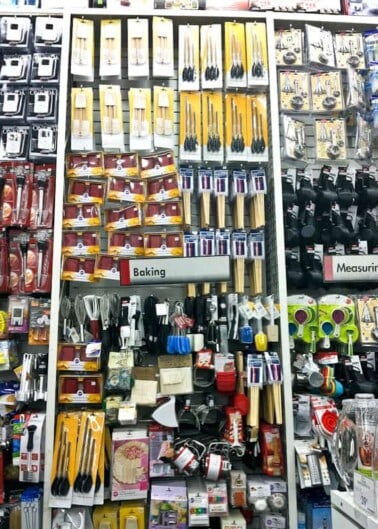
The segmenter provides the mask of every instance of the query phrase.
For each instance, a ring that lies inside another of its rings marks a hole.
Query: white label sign
[[[355,504],[363,510],[372,515],[376,515],[375,481],[371,479],[364,475],[359,472],[354,471],[354,500]]]
[[[324,256],[323,269],[324,281],[354,281],[378,281],[378,255],[360,255],[352,256],[348,256]]]
[[[230,279],[230,260],[229,256],[215,256],[213,257],[175,258],[139,259],[128,260],[124,259],[120,260],[120,284],[124,286],[142,284],[164,284],[210,282],[222,282]]]

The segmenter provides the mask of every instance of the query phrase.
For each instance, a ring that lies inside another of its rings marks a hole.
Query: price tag
[[[356,505],[368,513],[372,515],[376,515],[377,510],[376,506],[375,487],[375,482],[371,479],[364,475],[356,471],[354,473],[354,501]]]

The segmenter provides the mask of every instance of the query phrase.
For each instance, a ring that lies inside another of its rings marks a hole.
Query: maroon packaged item
[[[108,236],[108,252],[110,255],[129,256],[144,256],[144,240],[143,235],[138,233],[122,232],[110,232]]]
[[[100,233],[95,231],[64,231],[62,237],[62,255],[94,255],[100,252]]]
[[[104,200],[105,192],[105,182],[97,181],[93,181],[77,179],[72,179],[69,183],[68,192],[68,196],[67,198],[69,203],[88,203],[103,204]]]
[[[180,192],[178,180],[176,173],[172,173],[162,177],[152,178],[147,181],[146,201],[162,201],[177,198],[180,196]]]
[[[32,190],[30,221],[30,229],[37,229],[42,228],[51,229],[53,226],[54,206],[55,192],[55,184],[56,166],[51,164],[43,164],[34,166],[34,172]]]
[[[145,256],[150,257],[167,256],[178,257],[183,255],[183,236],[182,232],[170,232],[166,233],[145,233]]]
[[[141,156],[140,159],[140,175],[142,178],[146,178],[165,175],[174,172],[176,169],[173,152],[169,151],[159,153],[155,153],[151,155]]]
[[[105,219],[105,230],[110,231],[127,228],[128,227],[139,227],[142,225],[141,214],[141,206],[138,204],[134,204],[132,205],[117,209],[107,209],[104,211]]]
[[[66,160],[66,168],[68,177],[76,177],[91,176],[98,177],[103,176],[104,171],[103,162],[103,152],[93,152],[91,153],[72,153],[67,155]]]
[[[78,257],[74,256],[64,256],[62,263],[62,269],[61,276],[62,280],[74,281],[89,282],[94,282],[94,274],[96,258],[97,257],[89,256]]]
[[[100,403],[102,399],[103,378],[101,374],[77,376],[72,375],[62,375],[59,377],[58,388],[58,403],[77,403],[79,404],[84,402],[91,403]]]
[[[0,236],[0,293],[7,293],[9,288],[9,272],[8,245],[8,241],[5,233],[1,233]]]
[[[94,274],[95,279],[103,279],[120,280],[119,263],[119,258],[114,255],[101,255],[97,256]]]
[[[144,205],[144,209],[143,222],[145,226],[158,225],[181,225],[183,222],[182,209],[182,205],[181,201],[174,201],[170,202],[152,202]]]
[[[63,228],[73,228],[90,227],[101,226],[101,212],[100,208],[98,204],[88,203],[90,204],[64,204],[63,209],[63,220],[62,224]]]
[[[100,358],[88,358],[86,352],[87,344],[70,344],[62,343],[58,344],[58,348],[57,369],[63,371],[98,371],[100,368]]]
[[[145,198],[145,189],[144,182],[139,179],[133,179],[118,177],[112,177],[108,178],[108,187],[107,198],[109,201],[132,202],[138,203],[140,202],[144,202]]]
[[[139,173],[138,157],[136,153],[120,153],[116,154],[110,153],[106,154],[105,152],[104,157],[104,176],[109,177],[115,176],[118,177],[137,177]]]

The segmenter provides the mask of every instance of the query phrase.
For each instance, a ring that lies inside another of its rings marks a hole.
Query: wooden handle
[[[234,261],[234,289],[236,293],[243,294],[245,285],[244,282],[245,265],[244,258],[236,258]]]
[[[219,282],[218,290],[219,294],[227,294],[228,290],[228,286],[227,282],[221,282],[220,284]]]
[[[237,388],[236,392],[240,394],[244,394],[244,380],[243,376],[244,372],[243,359],[243,354],[240,350],[235,353],[235,363],[238,376],[237,383]]]
[[[255,224],[254,228],[258,228],[264,226],[265,224],[265,195],[262,193],[257,193],[253,199],[254,217]]]
[[[220,229],[224,229],[226,225],[225,224],[225,198],[227,198],[223,195],[219,195],[216,197],[217,211],[217,228]]]
[[[250,202],[250,212],[249,210],[250,216],[250,225],[252,229],[256,229],[256,225],[255,210],[255,202],[254,198],[256,197],[253,197]]]
[[[204,295],[205,296],[210,294],[211,287],[210,283],[203,283],[202,286],[202,295]]]
[[[274,406],[275,418],[276,424],[281,425],[283,421],[282,407],[281,394],[281,384],[277,382],[272,384],[273,398]]]
[[[191,224],[191,193],[187,191],[183,191],[182,197],[183,201],[183,217],[184,225],[186,226],[190,226]]]
[[[195,297],[196,295],[196,285],[194,283],[191,283],[187,284],[187,296],[190,297]]]
[[[237,194],[235,199],[234,206],[234,228],[237,229],[244,229],[245,225],[244,224],[244,195],[240,194]]]
[[[259,259],[255,259],[251,264],[250,288],[250,295],[254,296],[262,293],[263,289],[262,270],[262,266],[263,260]]]
[[[210,192],[208,191],[203,191],[201,195],[201,215],[200,213],[201,219],[201,227],[208,227],[210,224]]]
[[[259,408],[260,390],[258,386],[252,386],[248,388],[248,397],[250,402],[249,411],[247,417],[247,425],[250,427],[258,427],[259,423]]]
[[[272,384],[266,384],[264,388],[263,403],[263,407],[264,419],[267,423],[272,424],[274,424],[274,406],[273,389]]]

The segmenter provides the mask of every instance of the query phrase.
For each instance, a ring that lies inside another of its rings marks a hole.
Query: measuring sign
[[[137,259],[127,260],[129,259],[120,259],[120,283],[122,286],[144,284],[164,284],[187,283],[219,282],[223,282],[230,279],[230,260],[229,256],[213,256],[209,257],[177,258]]]
[[[378,278],[378,255],[358,255],[338,256],[325,256],[323,263],[323,274],[325,282],[329,281],[333,282],[338,281],[352,282],[371,281],[377,282]]]

